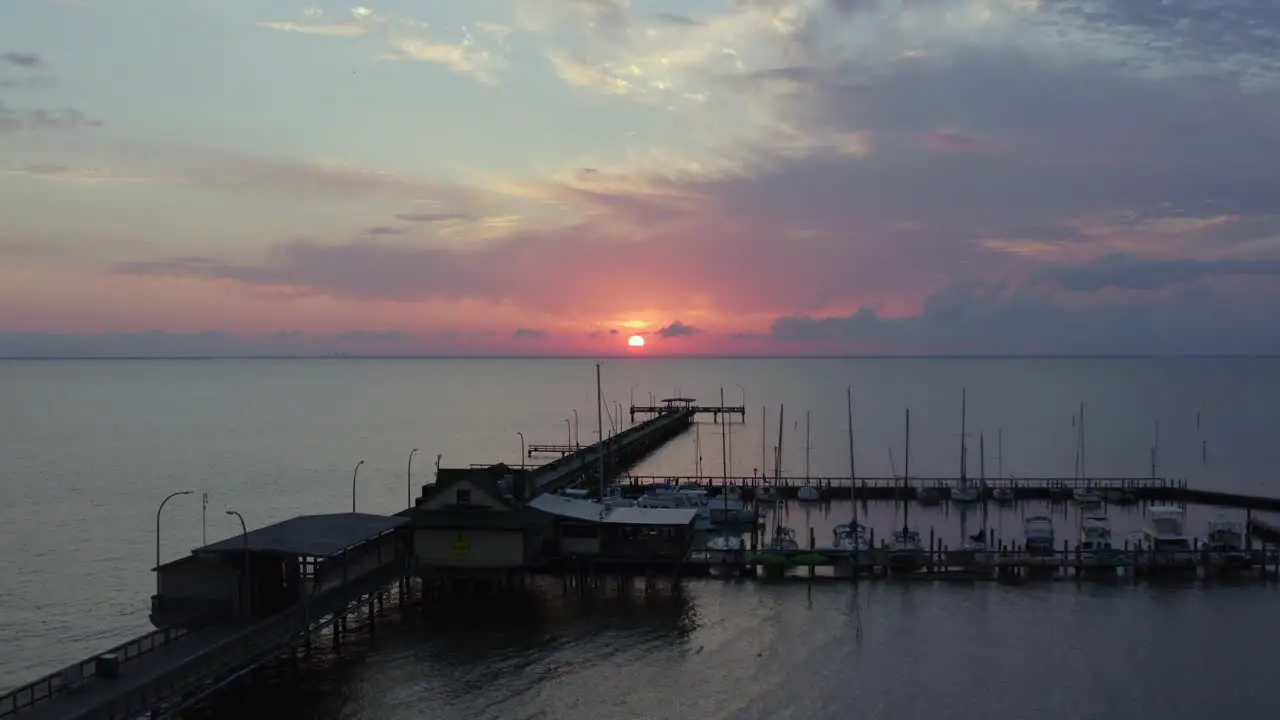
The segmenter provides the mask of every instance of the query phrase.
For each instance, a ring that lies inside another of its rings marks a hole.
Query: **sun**
[[[628,345],[631,347],[643,347],[645,344],[645,340],[643,336],[637,335],[631,335],[628,340]]]

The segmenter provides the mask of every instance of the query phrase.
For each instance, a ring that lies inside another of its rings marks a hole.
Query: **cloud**
[[[547,335],[546,331],[524,328],[519,328],[512,332],[512,337],[518,340],[540,339],[544,339]]]
[[[0,101],[0,132],[11,131],[54,131],[101,127],[105,123],[101,120],[90,116],[82,111],[70,108],[56,109],[23,109],[13,108]]]
[[[1040,275],[1072,291],[1094,291],[1116,288],[1135,290],[1154,290],[1203,278],[1230,276],[1280,276],[1280,259],[1268,260],[1214,260],[1208,261],[1188,259],[1156,260],[1144,260],[1118,252],[1086,264],[1053,268]]]
[[[332,21],[325,21],[322,9],[310,8],[301,13],[308,20],[304,22],[290,21],[268,21],[256,23],[260,27],[286,32],[315,35],[345,37],[362,36],[384,24],[385,20],[367,7],[358,7],[351,10],[347,17]]]
[[[356,198],[376,196],[427,203],[434,207],[449,207],[448,215],[470,216],[482,209],[491,193],[459,185],[429,181],[343,162],[269,157],[217,150],[148,146],[126,146],[119,150],[120,167],[85,167],[57,164],[30,164],[0,169],[5,174],[35,180],[76,184],[145,183],[188,186],[230,192],[279,188],[297,192],[341,198]],[[3,112],[0,108],[0,128],[3,121]]]
[[[1199,290],[1165,297],[1155,303],[1081,308],[1047,294],[1001,286],[969,284],[949,287],[929,297],[920,313],[904,317],[885,317],[870,309],[843,316],[790,315],[775,320],[768,337],[794,346],[851,352],[998,354],[1270,354],[1280,352],[1280,332],[1269,319],[1280,309],[1280,296],[1272,295],[1262,306]],[[1231,322],[1223,322],[1223,313],[1231,314]]]
[[[677,320],[668,325],[657,330],[655,334],[663,338],[671,338],[686,337],[700,334],[704,331],[700,329],[683,323]]]
[[[378,33],[390,47],[381,56],[382,60],[403,61],[418,61],[438,64],[487,84],[495,84],[497,75],[505,66],[507,27],[492,23],[478,23],[476,27],[480,34],[476,37],[464,28],[458,41],[448,42],[435,38],[428,23],[406,18],[387,18],[366,7],[356,7],[348,16],[335,21],[326,20],[322,11],[313,7],[303,12],[304,21],[267,21],[258,23],[259,27],[286,32],[322,36],[352,38]]]
[[[1275,309],[1275,263],[1280,261],[1280,176],[1265,148],[1280,147],[1280,73],[1266,47],[1270,6],[1237,2],[1211,21],[1182,0],[1092,3],[1087,13],[1074,3],[1024,0],[940,0],[924,3],[757,0],[675,24],[616,2],[523,1],[521,22],[565,83],[640,116],[653,111],[678,130],[608,159],[569,164],[555,178],[490,178],[488,200],[440,201],[432,184],[359,172],[326,176],[237,160],[232,177],[316,187],[337,196],[362,191],[431,202],[394,219],[419,226],[403,237],[363,237],[364,220],[343,238],[281,239],[260,257],[138,258],[117,267],[119,273],[192,278],[343,299],[413,303],[444,299],[528,313],[505,326],[555,327],[575,322],[573,335],[604,326],[657,327],[656,318],[681,318],[703,331],[693,346],[722,338],[880,348],[1166,348],[1267,346],[1273,336],[1254,307]],[[481,242],[445,242],[447,229],[483,218],[525,216],[532,206],[539,222],[502,225]]]
[[[37,68],[42,66],[42,59],[40,55],[34,53],[14,52],[8,52],[0,53],[0,63],[6,64],[22,68]]]

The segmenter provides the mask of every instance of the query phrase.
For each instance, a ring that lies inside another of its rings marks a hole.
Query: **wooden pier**
[[[396,539],[391,534],[405,519],[383,517],[367,535],[362,534],[372,516],[313,516],[262,528],[197,550],[192,555],[156,569],[177,568],[178,584],[190,582],[193,566],[227,560],[244,561],[259,553],[279,566],[285,557],[314,559],[310,588],[302,599],[274,612],[253,614],[245,607],[197,613],[0,695],[0,717],[39,720],[120,720],[148,713],[170,715],[198,701],[236,677],[300,645],[310,650],[313,633],[332,625],[335,644],[339,641],[350,614],[367,605],[370,615],[384,603],[390,587],[398,584],[402,597],[407,588],[408,564],[403,552],[383,553]],[[153,597],[153,612],[182,615],[183,598]],[[324,518],[344,517],[348,519],[324,522]],[[223,553],[223,544],[237,549]]]
[[[535,455],[545,455],[558,454],[562,456],[568,455],[577,452],[583,448],[579,445],[557,444],[546,444],[534,443],[527,445],[526,456],[531,458]]]
[[[630,416],[633,423],[637,415],[660,416],[666,414],[680,412],[688,412],[695,416],[700,415],[711,415],[717,424],[723,416],[726,420],[739,417],[745,422],[747,409],[743,406],[727,406],[723,405],[709,406],[698,405],[696,399],[679,397],[663,399],[660,405],[638,406],[634,404],[630,406]]]

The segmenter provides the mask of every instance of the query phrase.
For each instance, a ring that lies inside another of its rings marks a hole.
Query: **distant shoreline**
[[[636,360],[640,361],[695,360],[1129,360],[1152,359],[1279,359],[1280,354],[1090,354],[1068,355],[1042,354],[957,354],[937,355],[909,354],[825,355],[705,355],[698,354],[637,356],[633,355],[460,355],[279,355],[141,356],[0,356],[0,361],[17,362],[66,361],[205,361],[228,360],[298,360],[321,361],[374,360]]]

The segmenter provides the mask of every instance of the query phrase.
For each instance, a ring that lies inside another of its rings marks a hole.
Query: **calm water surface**
[[[1256,708],[1278,667],[1266,639],[1276,636],[1275,590],[1264,586],[1196,588],[1054,584],[1031,587],[864,584],[860,586],[694,582],[678,598],[605,600],[589,607],[552,589],[528,612],[451,610],[466,622],[441,622],[439,612],[381,637],[361,662],[340,664],[308,681],[323,688],[297,717],[902,717],[1188,717]],[[19,683],[149,629],[145,614],[154,583],[155,506],[168,491],[190,488],[198,494],[169,502],[162,519],[162,560],[239,531],[222,510],[239,509],[253,527],[301,513],[344,511],[351,506],[351,471],[359,459],[358,508],[390,513],[406,506],[406,479],[416,495],[438,453],[445,465],[520,460],[521,441],[559,443],[576,428],[584,444],[594,432],[594,368],[588,361],[512,360],[0,362],[0,455],[5,461],[0,495],[0,687]],[[912,407],[912,475],[954,475],[958,465],[960,389],[968,388],[971,470],[977,459],[976,432],[986,432],[988,473],[997,465],[993,436],[1002,429],[1005,474],[1072,476],[1075,453],[1071,413],[1086,403],[1089,474],[1147,476],[1155,421],[1161,425],[1160,472],[1205,487],[1277,495],[1280,362],[1272,360],[981,360],[651,361],[605,363],[605,395],[621,405],[676,394],[749,405],[748,424],[732,426],[732,467],[739,474],[761,466],[761,427],[772,452],[779,403],[786,403],[785,472],[799,476],[805,465],[805,410],[811,411],[809,462],[814,474],[846,475],[849,467],[843,387],[853,385],[859,474],[889,476],[891,446],[901,473],[903,408]],[[847,504],[785,510],[788,523],[823,540],[853,511]],[[638,473],[692,474],[698,454],[691,432],[649,459]],[[959,512],[912,509],[913,525],[952,541],[961,537]],[[1020,537],[1021,516],[1045,510],[1031,505],[991,514],[988,523],[1006,538]],[[700,433],[704,470],[720,473],[720,426],[704,423]],[[883,533],[897,522],[897,507],[872,504],[871,522]],[[1114,513],[1113,522],[1123,535],[1142,523],[1139,510]],[[1201,528],[1209,512],[1192,508],[1190,532]],[[1069,537],[1074,516],[1057,516],[1060,537]],[[202,523],[200,493],[209,493],[208,521]],[[421,449],[408,479],[405,462],[414,447]],[[292,709],[288,684],[272,690]],[[964,514],[969,533],[977,528],[977,513]]]

